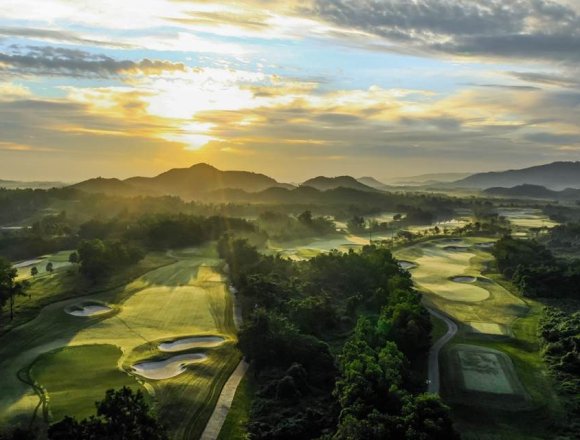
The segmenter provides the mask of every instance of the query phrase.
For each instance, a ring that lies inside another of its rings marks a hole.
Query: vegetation
[[[580,298],[578,287],[580,280],[580,260],[563,261],[556,258],[544,245],[532,240],[520,240],[509,237],[504,237],[496,243],[493,251],[499,270],[516,285],[523,294],[530,297],[559,298],[567,297],[574,298]]]
[[[336,251],[297,263],[262,255],[244,241],[227,237],[219,242],[220,253],[226,260],[246,315],[246,322],[239,336],[239,345],[253,369],[257,388],[248,425],[250,435],[255,439],[316,438],[323,436],[339,439],[380,438],[391,426],[405,424],[396,431],[404,438],[431,438],[427,431],[440,432],[442,438],[452,438],[453,432],[446,408],[434,397],[413,397],[425,385],[415,372],[424,361],[430,342],[431,321],[414,290],[408,273],[403,271],[387,249],[374,246],[364,247],[360,253],[350,252],[344,254]],[[402,387],[398,405],[385,404],[391,385]],[[353,335],[344,345],[344,335],[354,331]],[[335,350],[343,353],[336,357]],[[380,418],[383,428],[377,425]],[[368,345],[366,352],[361,345]],[[374,437],[367,437],[372,430]]]
[[[565,395],[568,403],[569,423],[566,429],[566,434],[572,439],[580,428],[580,397],[577,392],[580,387],[580,312],[567,313],[552,307],[544,309],[544,314],[540,322],[539,334],[543,345],[543,352],[553,374],[558,382],[560,391]]]
[[[78,421],[74,418],[68,417],[50,427],[48,434],[49,440],[164,440],[168,438],[166,432],[156,419],[151,415],[143,393],[139,390],[135,392],[129,388],[124,387],[118,390],[108,390],[103,400],[96,403],[96,417],[91,417]]]
[[[14,316],[14,310],[15,298],[20,295],[24,295],[29,283],[16,281],[17,269],[13,268],[9,261],[4,258],[0,257],[0,314],[7,302],[9,304],[10,316],[10,320],[13,320]]]

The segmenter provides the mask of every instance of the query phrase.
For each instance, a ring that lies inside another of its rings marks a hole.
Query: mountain
[[[395,185],[409,185],[413,186],[430,185],[441,183],[451,182],[468,177],[471,173],[435,173],[431,174],[426,174],[414,176],[400,178],[394,179],[391,183]]]
[[[0,188],[11,189],[43,189],[60,188],[66,186],[66,184],[61,182],[41,181],[36,181],[28,182],[5,180],[0,180]]]
[[[512,187],[513,188],[497,187],[489,188],[483,191],[485,193],[489,195],[505,197],[518,198],[522,197],[529,198],[563,200],[580,200],[580,189],[567,188],[561,191],[553,191],[543,186],[535,185],[525,184]]]
[[[389,186],[383,183],[372,177],[363,177],[356,179],[358,182],[375,189],[383,191],[384,190],[388,190]]]
[[[100,193],[123,196],[129,196],[146,195],[147,191],[140,189],[139,188],[119,179],[113,178],[106,178],[98,177],[81,182],[70,186],[71,188],[90,193]]]
[[[554,190],[562,190],[568,188],[580,188],[580,162],[556,162],[548,164],[516,170],[512,170],[497,172],[478,173],[457,181],[453,182],[453,186],[468,188],[512,187],[527,184],[541,186]]]
[[[236,189],[248,192],[257,192],[273,187],[292,188],[292,186],[280,183],[266,175],[242,171],[221,171],[207,164],[201,163],[188,168],[173,169],[154,177],[133,177],[125,180],[113,179],[92,179],[72,186],[75,188],[89,192],[98,192],[119,195],[170,195],[182,197],[187,200],[201,197],[209,192],[227,189]]]
[[[302,183],[302,186],[311,187],[323,191],[339,188],[344,188],[355,189],[361,191],[376,191],[376,189],[370,186],[364,184],[358,181],[354,178],[350,176],[341,176],[329,178],[329,177],[320,176],[308,180]]]

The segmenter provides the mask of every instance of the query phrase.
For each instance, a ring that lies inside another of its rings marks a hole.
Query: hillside
[[[73,186],[77,188],[88,192],[99,192],[120,195],[170,195],[182,197],[187,200],[201,197],[209,192],[227,189],[236,189],[248,192],[257,192],[273,187],[292,188],[292,185],[282,184],[266,175],[242,171],[221,171],[207,164],[201,163],[188,168],[173,169],[154,177],[133,177],[125,180],[111,179],[92,179]]]
[[[495,187],[489,188],[483,191],[486,194],[494,196],[518,198],[520,197],[527,198],[545,199],[564,200],[576,200],[580,199],[580,189],[567,188],[567,189],[560,191],[554,191],[546,188],[546,187],[537,185],[523,184],[511,188],[499,187]]]
[[[434,184],[452,182],[468,177],[471,173],[433,173],[429,174],[426,174],[401,178],[397,178],[388,182],[394,185],[411,186],[433,185]]]
[[[372,177],[363,177],[356,179],[358,182],[375,189],[383,191],[389,189],[389,186],[383,183]]]
[[[11,189],[45,189],[58,188],[66,186],[66,184],[61,182],[41,181],[32,181],[28,182],[20,181],[4,180],[0,180],[0,188]]]
[[[478,173],[452,183],[454,187],[479,188],[501,187],[510,188],[525,184],[543,186],[552,190],[563,190],[567,188],[580,188],[580,162],[553,162],[553,163],[521,169],[496,172]]]
[[[148,192],[119,179],[113,178],[105,178],[99,177],[97,178],[91,179],[69,186],[71,188],[83,191],[89,193],[98,193],[122,196],[134,196],[147,194]],[[158,194],[150,194],[154,196]]]
[[[354,178],[350,176],[341,176],[329,178],[329,177],[320,176],[308,180],[303,183],[302,186],[312,187],[321,191],[325,191],[333,189],[342,188],[355,189],[361,191],[378,191],[374,188],[358,181]]]

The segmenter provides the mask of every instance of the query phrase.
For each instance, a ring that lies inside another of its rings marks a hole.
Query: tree
[[[75,264],[79,263],[79,254],[76,252],[72,252],[69,256],[69,261],[71,264]]]
[[[136,392],[124,386],[121,390],[107,390],[104,400],[96,403],[97,412],[96,416],[79,421],[67,416],[61,421],[49,427],[48,436],[49,440],[168,440],[165,430],[149,412],[149,408],[141,391]]]
[[[10,320],[13,320],[14,314],[14,302],[16,296],[24,295],[25,291],[28,286],[28,283],[24,281],[20,282],[15,281],[17,274],[17,269],[13,268],[10,262],[4,258],[0,256],[0,310],[8,301],[10,308]]]
[[[298,216],[298,220],[302,223],[306,225],[311,225],[313,220],[312,214],[310,210],[306,210]]]
[[[39,272],[37,267],[35,266],[34,265],[31,269],[31,276],[33,277],[39,274],[37,273]]]
[[[46,266],[46,272],[51,273],[54,271],[54,266],[52,262],[48,262]]]

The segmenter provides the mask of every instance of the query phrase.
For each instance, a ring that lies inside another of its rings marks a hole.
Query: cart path
[[[428,392],[438,394],[440,389],[439,355],[443,346],[449,342],[454,337],[458,330],[457,324],[447,316],[434,309],[427,307],[428,312],[435,317],[445,322],[448,328],[446,334],[444,335],[432,345],[429,355],[428,368]]]

